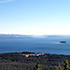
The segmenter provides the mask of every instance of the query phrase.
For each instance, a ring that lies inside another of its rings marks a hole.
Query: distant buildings
[[[26,57],[33,56],[37,56],[44,55],[44,53],[36,53],[30,54],[26,54],[22,53],[24,54],[19,54],[25,56]]]

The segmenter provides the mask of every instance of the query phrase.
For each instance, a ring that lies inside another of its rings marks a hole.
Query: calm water
[[[40,38],[42,39],[38,38],[34,38],[36,39],[0,39],[0,53],[11,52],[20,52],[24,51],[35,52],[47,53],[56,54],[61,54],[70,55],[70,38],[44,38],[46,39],[42,38],[44,39]],[[65,44],[61,44],[57,43],[60,41],[64,41],[63,40],[68,42]]]

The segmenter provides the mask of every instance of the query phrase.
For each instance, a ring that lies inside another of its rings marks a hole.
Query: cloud
[[[6,3],[12,1],[10,0],[0,0],[0,3]]]

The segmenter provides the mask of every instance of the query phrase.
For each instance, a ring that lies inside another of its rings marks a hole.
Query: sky
[[[70,0],[0,0],[0,34],[18,34],[33,35],[70,35]]]

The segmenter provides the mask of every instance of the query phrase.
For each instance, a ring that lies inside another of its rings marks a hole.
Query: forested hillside
[[[64,68],[66,68],[67,63],[68,65],[70,61],[70,56],[69,56],[65,55],[67,56],[62,55],[58,55],[52,54],[54,55],[48,54],[47,54],[36,56],[32,56],[26,57],[22,54],[29,54],[25,52],[26,53],[10,53],[0,54],[0,70],[64,70]],[[67,70],[69,70],[69,69],[65,69]],[[28,53],[31,54],[33,53]],[[70,65],[67,66],[68,67]]]

